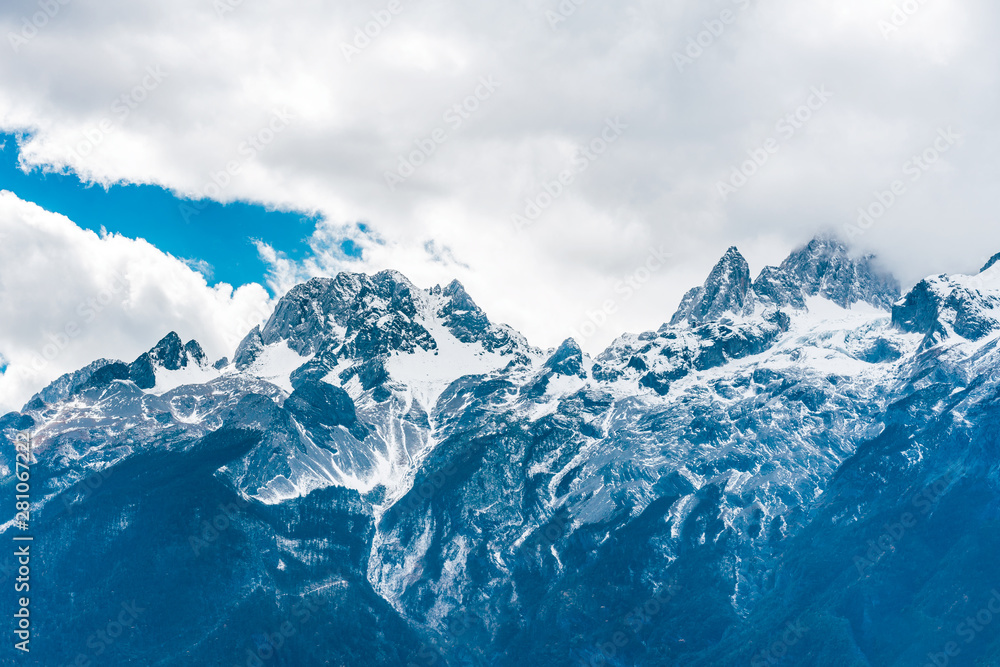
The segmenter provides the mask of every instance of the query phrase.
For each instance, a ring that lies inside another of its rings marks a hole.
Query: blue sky
[[[18,166],[18,137],[0,133],[0,188],[12,191],[20,198],[67,217],[85,229],[100,232],[101,228],[133,238],[143,238],[161,250],[179,258],[207,263],[211,270],[205,272],[210,284],[224,282],[237,286],[252,282],[264,284],[265,265],[258,255],[253,239],[260,239],[292,259],[300,259],[309,252],[307,240],[315,228],[317,217],[305,213],[270,210],[262,206],[243,203],[222,204],[209,200],[195,201],[180,199],[161,187],[148,185],[114,185],[107,189],[101,186],[84,184],[75,174],[46,173],[36,168],[26,173]],[[347,255],[356,255],[358,251],[350,244],[343,249]]]

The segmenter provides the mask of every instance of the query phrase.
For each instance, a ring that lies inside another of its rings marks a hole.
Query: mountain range
[[[32,436],[34,665],[616,665],[884,667],[1000,664],[1000,574],[993,559],[1000,553],[1000,254],[975,275],[934,275],[905,290],[877,262],[824,235],[753,277],[745,257],[731,247],[659,330],[624,335],[593,358],[572,339],[542,351],[509,326],[492,322],[459,282],[422,290],[397,271],[314,278],[283,295],[267,322],[248,333],[231,357],[211,363],[198,343],[170,333],[132,363],[104,358],[55,381],[0,422],[5,494],[14,497],[14,437],[25,430]],[[1,528],[6,539],[17,532],[12,511]],[[0,576],[13,576],[0,556]]]

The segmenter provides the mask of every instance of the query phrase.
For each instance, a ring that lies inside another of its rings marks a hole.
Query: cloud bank
[[[686,288],[700,282],[727,246],[737,244],[757,271],[822,230],[850,235],[861,248],[877,251],[905,283],[939,271],[970,271],[999,249],[996,124],[1000,46],[993,36],[1000,8],[984,0],[818,0],[740,0],[600,3],[577,0],[525,0],[503,3],[379,0],[352,3],[180,0],[173,2],[6,2],[0,17],[9,52],[0,62],[0,129],[32,133],[21,149],[25,168],[71,170],[96,183],[154,183],[188,197],[248,201],[320,214],[324,220],[311,240],[315,256],[297,265],[262,245],[276,286],[316,272],[397,268],[423,287],[458,277],[493,318],[511,323],[539,345],[554,345],[586,323],[611,298],[616,310],[584,346],[595,352],[622,331],[653,328],[669,317]],[[626,298],[615,289],[646,267],[653,252],[671,256]],[[345,238],[364,251],[361,262],[342,251]],[[35,21],[43,6],[58,6],[49,18]],[[940,151],[942,133],[955,139]]]
[[[7,365],[0,377],[0,414],[20,408],[31,395],[62,374],[83,367],[99,357],[132,361],[173,329],[185,339],[197,338],[213,361],[223,355],[229,355],[247,330],[271,312],[270,296],[260,285],[248,285],[235,290],[225,283],[210,287],[203,276],[184,262],[161,252],[146,242],[117,235],[98,235],[80,228],[65,217],[47,211],[0,190],[0,354]]]

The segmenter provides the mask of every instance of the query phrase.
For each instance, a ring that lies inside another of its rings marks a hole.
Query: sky
[[[276,296],[309,276],[394,268],[423,288],[458,278],[493,320],[509,323],[544,348],[573,335],[594,355],[622,332],[657,328],[731,244],[740,247],[755,273],[818,233],[834,232],[881,259],[906,285],[940,272],[972,272],[1000,248],[997,186],[1000,7],[985,0],[701,0],[597,2],[593,0],[525,0],[503,3],[383,0],[346,3],[225,0],[9,0],[0,5],[0,352],[0,411],[17,407],[47,382],[98,357],[132,359],[170,330],[201,341],[211,357],[230,356],[242,333],[267,316]]]
[[[82,181],[75,173],[45,172],[38,168],[26,172],[19,167],[18,136],[0,136],[0,187],[47,210],[62,213],[82,228],[97,232],[102,229],[131,237],[141,237],[166,253],[189,260],[191,266],[203,272],[210,281],[222,281],[238,285],[261,280],[267,268],[255,242],[265,239],[292,258],[301,257],[307,246],[303,241],[315,228],[315,216],[296,212],[280,211],[245,202],[220,203],[209,199],[194,200],[179,198],[161,186],[129,184],[106,187]]]

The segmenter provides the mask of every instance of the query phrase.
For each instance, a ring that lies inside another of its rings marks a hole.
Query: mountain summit
[[[821,296],[844,308],[863,302],[881,309],[889,309],[900,296],[900,286],[895,278],[877,268],[875,256],[870,255],[854,257],[842,242],[828,237],[818,237],[794,252],[778,267],[766,267],[754,283],[754,292],[762,302],[778,306],[803,307],[805,297]]]
[[[685,322],[696,325],[722,318],[726,315],[748,315],[759,307],[805,309],[808,297],[820,296],[844,308],[863,302],[880,309],[889,310],[901,294],[897,279],[877,268],[875,256],[854,257],[843,243],[833,238],[817,237],[804,246],[795,250],[777,267],[766,266],[751,284],[749,266],[736,247],[730,247],[713,269],[703,286],[690,290],[669,322],[673,326]]]
[[[289,290],[266,323],[247,334],[231,363],[208,364],[199,346],[171,333],[132,363],[104,359],[56,381],[0,424],[0,463],[13,472],[17,432],[31,431],[36,459],[31,472],[34,558],[46,584],[31,598],[39,664],[74,664],[125,603],[141,610],[133,625],[100,646],[102,664],[469,665],[683,664],[698,667],[769,664],[827,667],[923,664],[954,639],[954,629],[989,605],[997,545],[1000,364],[1000,287],[991,274],[930,277],[901,296],[895,280],[833,239],[817,238],[753,280],[745,258],[731,247],[665,326],[621,337],[594,358],[570,338],[553,350],[538,350],[510,327],[492,322],[458,282],[421,290],[396,271],[317,278]],[[1000,639],[987,626],[960,650],[965,663],[994,664]]]
[[[694,325],[718,319],[725,313],[742,313],[751,303],[751,285],[749,265],[736,247],[730,247],[713,269],[703,286],[692,289],[685,295],[679,308],[671,319],[671,325],[686,321]]]

